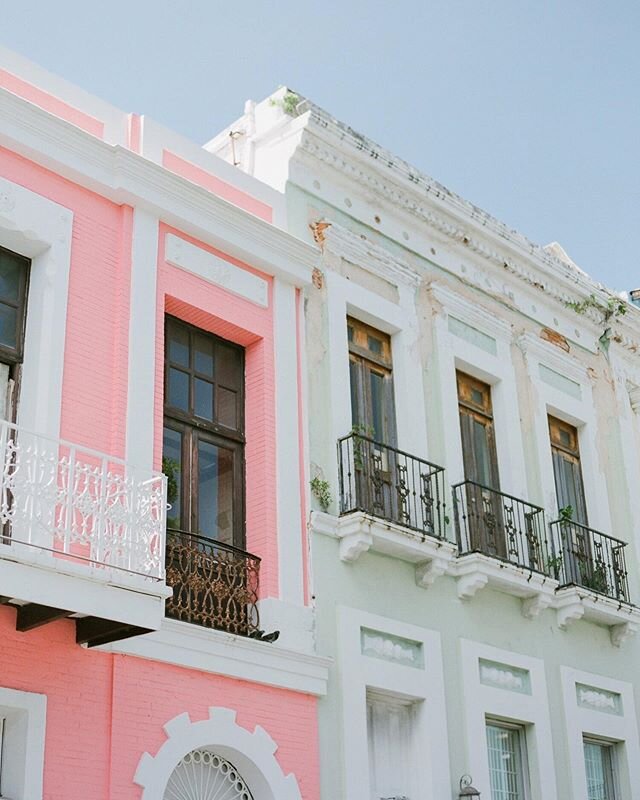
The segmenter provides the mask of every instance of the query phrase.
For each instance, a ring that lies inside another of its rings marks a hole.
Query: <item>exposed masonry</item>
[[[298,113],[309,113],[309,120],[301,136],[300,147],[305,153],[340,172],[346,173],[350,179],[372,191],[454,241],[563,305],[593,293],[604,304],[612,297],[620,299],[616,293],[591,278],[579,268],[554,255],[559,249],[554,246],[542,247],[531,242],[524,236],[449,190],[444,186],[335,118],[305,98],[298,106]],[[640,352],[640,340],[637,331],[640,313],[633,305],[628,304],[629,317],[636,318],[624,325],[617,319],[613,340],[632,353]],[[479,225],[488,234],[503,240],[505,246],[516,249],[533,262],[540,272],[476,234],[469,222]],[[596,325],[601,325],[601,314],[597,309],[589,308],[581,315]],[[352,157],[339,155],[334,148],[335,139],[352,151]],[[424,203],[425,198],[441,205],[443,213],[438,213]],[[366,165],[361,162],[367,155],[371,161]],[[568,284],[574,285],[576,290],[573,294]],[[451,220],[444,215],[451,214]]]

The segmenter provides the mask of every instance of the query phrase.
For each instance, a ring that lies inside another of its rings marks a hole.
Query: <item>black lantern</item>
[[[460,781],[460,791],[459,796],[460,800],[467,800],[470,798],[480,798],[481,794],[472,784],[472,779],[470,775],[463,775]]]

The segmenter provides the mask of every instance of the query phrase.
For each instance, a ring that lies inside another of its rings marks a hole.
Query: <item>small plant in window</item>
[[[563,564],[563,558],[561,554],[554,556],[548,556],[546,560],[546,572],[551,575],[557,580],[559,580],[561,571]]]
[[[169,510],[178,498],[178,477],[180,465],[177,460],[163,455],[162,462],[162,471],[167,478],[167,502]],[[170,527],[177,527],[177,518],[167,516],[167,525]]]
[[[559,516],[559,520],[561,523],[565,523],[573,521],[574,510],[572,506],[568,505],[559,509],[558,512]]]
[[[363,471],[365,467],[365,450],[367,443],[363,438],[369,439],[373,438],[374,433],[374,429],[370,426],[362,424],[353,424],[351,431],[353,438],[353,456],[355,469],[359,471]]]
[[[310,481],[311,491],[318,501],[323,512],[327,512],[331,504],[332,499],[329,482],[317,476]]]
[[[584,587],[599,593],[608,594],[608,584],[606,567],[604,563],[586,564],[580,566],[581,578],[581,583]]]

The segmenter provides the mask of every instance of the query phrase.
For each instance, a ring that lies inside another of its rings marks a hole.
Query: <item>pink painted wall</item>
[[[0,87],[5,89],[21,97],[51,113],[77,126],[99,138],[103,138],[104,132],[104,126],[103,122],[33,85],[6,70],[0,69]]]
[[[247,549],[262,558],[260,577],[260,597],[278,597],[278,570],[276,484],[275,373],[273,334],[273,302],[272,279],[240,261],[166,226],[161,226],[159,247],[156,346],[156,391],[155,412],[156,430],[154,461],[159,467],[161,460],[163,413],[163,393],[164,315],[170,313],[186,321],[245,347],[246,391],[245,419],[246,425],[246,487]],[[262,277],[269,284],[268,307],[264,308],[228,292],[192,274],[168,264],[164,257],[165,236],[169,231],[245,270]]]
[[[118,457],[124,457],[126,415],[132,209],[119,206],[5,149],[0,148],[0,175],[72,210],[73,220],[61,426],[61,436],[78,444],[97,449]]]
[[[127,656],[106,654],[76,646],[74,622],[65,620],[22,634],[15,631],[15,610],[0,606],[1,684],[9,688],[48,695],[45,753],[44,800],[136,800],[142,792],[132,781],[141,755],[146,751],[154,755],[165,740],[163,725],[178,714],[188,711],[193,721],[207,718],[209,705],[236,708],[238,724],[252,731],[256,724],[261,725],[278,744],[276,757],[284,772],[295,772],[304,800],[319,800],[319,781],[316,700],[311,696]]]
[[[268,222],[272,222],[272,208],[267,204],[221,179],[209,172],[167,150],[163,150],[163,165],[169,170],[207,189],[222,198]]]

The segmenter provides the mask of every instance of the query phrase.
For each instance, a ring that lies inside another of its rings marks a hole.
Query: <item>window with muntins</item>
[[[617,800],[618,796],[615,784],[615,756],[614,747],[612,743],[585,738],[583,742],[587,788],[587,800]]]
[[[487,721],[486,728],[490,780],[491,800],[526,800],[529,796],[529,781],[526,754],[526,741],[525,730],[520,726],[494,721]]]
[[[553,416],[549,416],[548,421],[557,501],[559,510],[570,507],[572,511],[571,519],[583,525],[588,525],[587,512],[583,484],[577,428]]]
[[[30,260],[20,255],[0,247],[0,418],[14,423],[15,419],[21,369],[23,359],[28,287],[30,266]]]
[[[244,447],[245,439],[244,416],[244,352],[241,347],[172,317],[167,317],[165,332],[165,390],[164,413],[163,469],[168,476],[168,491],[171,508],[168,513],[168,527],[205,537],[238,547],[244,548]]]
[[[391,343],[390,336],[349,316],[347,323],[349,351],[350,379],[352,422],[358,431],[380,443],[396,447],[396,433],[392,375]]]

